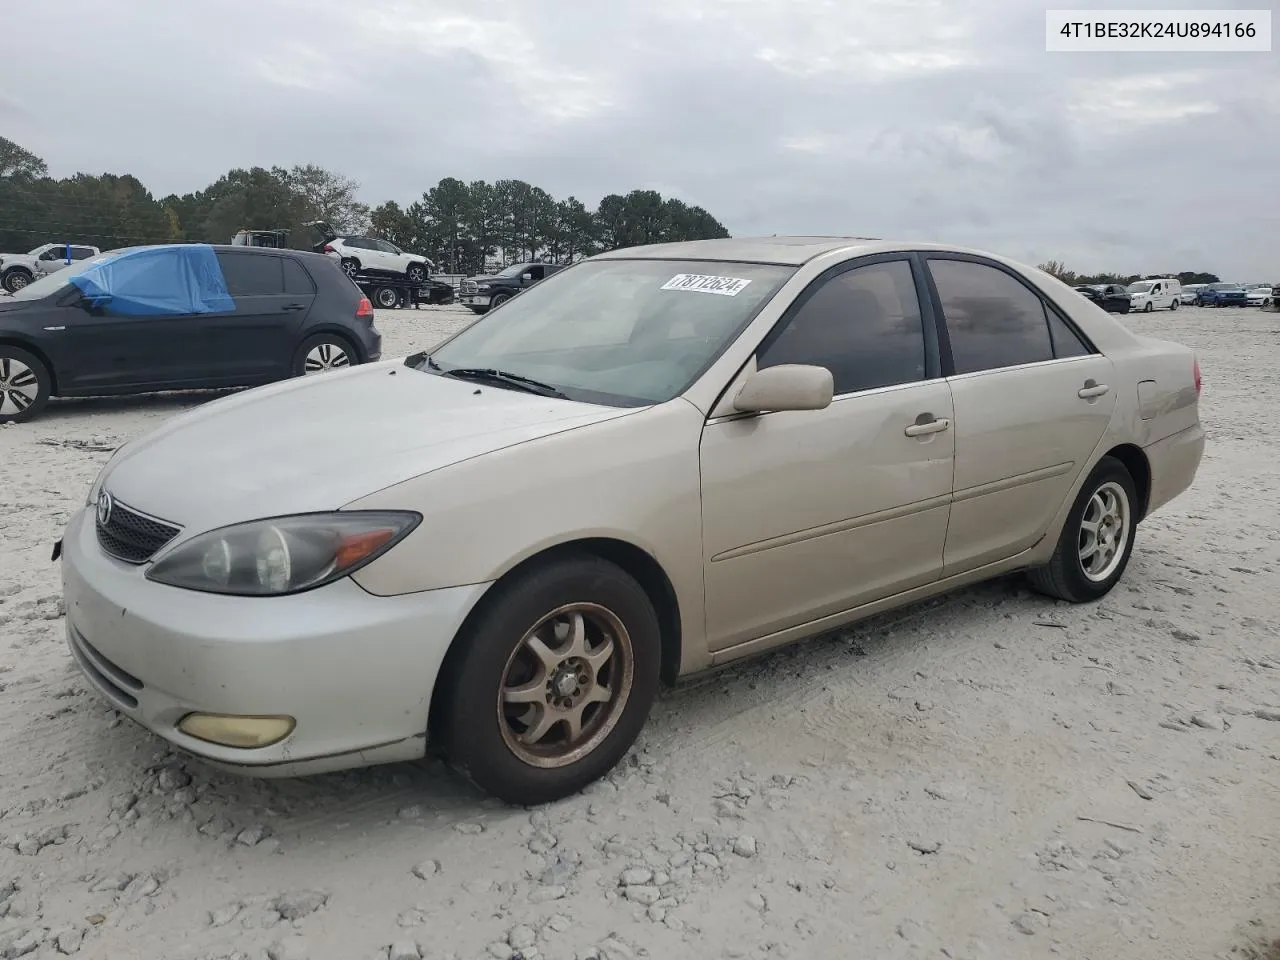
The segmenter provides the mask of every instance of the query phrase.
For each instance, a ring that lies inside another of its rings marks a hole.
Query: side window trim
[[[1048,313],[1052,311],[1059,320],[1078,337],[1092,356],[1100,353],[1096,346],[1058,306],[1047,298],[1027,280],[1015,271],[1003,264],[985,257],[958,252],[925,250],[916,252],[927,287],[929,300],[936,317],[935,326],[939,342],[944,377],[956,377],[949,332],[938,291],[928,264],[928,260],[949,260],[972,263],[996,269],[1013,279],[1035,296],[1040,302],[1046,314],[1045,318],[1046,328],[1055,356],[1046,361],[1035,361],[1017,366],[1029,366],[1074,358],[1061,358],[1057,356],[1057,346],[1053,339]],[[985,370],[975,373],[988,373],[993,371]]]
[[[751,355],[752,361],[774,343],[808,301],[830,280],[857,269],[881,263],[905,261],[912,273],[921,319],[925,350],[925,377],[918,383],[925,383],[943,376],[940,363],[939,332],[933,305],[927,297],[927,288],[923,284],[916,253],[892,252],[858,257],[832,266],[816,277],[799,293],[770,330],[763,336]],[[876,391],[867,390],[837,395],[834,399],[845,396],[854,396]],[[896,389],[914,384],[899,384],[875,390]],[[738,370],[726,385],[726,389],[742,371]]]

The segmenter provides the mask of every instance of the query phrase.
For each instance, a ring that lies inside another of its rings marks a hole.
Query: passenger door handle
[[[919,420],[905,428],[904,433],[907,437],[918,437],[938,433],[949,429],[951,420],[940,418],[923,421]]]
[[[1087,380],[1085,384],[1078,392],[1078,396],[1083,399],[1093,399],[1104,395],[1109,392],[1109,386],[1104,384],[1098,384],[1092,380]]]
[[[286,311],[300,311],[306,309],[306,304],[302,303],[293,303],[289,304],[286,304],[282,309]]]

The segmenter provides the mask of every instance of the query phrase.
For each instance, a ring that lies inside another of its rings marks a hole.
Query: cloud
[[[159,194],[200,188],[233,166],[318,162],[360,180],[366,199],[410,201],[445,175],[467,180],[517,177],[593,204],[604,193],[648,186],[707,207],[736,234],[841,233],[961,242],[1028,260],[1061,259],[1078,270],[1210,269],[1238,280],[1277,279],[1274,172],[1280,151],[1280,80],[1273,54],[1046,54],[1042,8],[1008,0],[608,0],[557,0],[553,5],[507,0],[229,0],[197,5],[161,0],[64,0],[57,4],[21,4],[6,13],[7,46],[0,67],[0,112],[7,135],[45,157],[54,173],[132,171]]]

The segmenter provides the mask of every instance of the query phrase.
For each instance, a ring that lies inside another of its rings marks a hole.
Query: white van
[[[1157,309],[1177,310],[1180,303],[1182,291],[1180,281],[1173,278],[1160,278],[1137,281],[1126,287],[1131,297],[1131,311],[1150,312]]]

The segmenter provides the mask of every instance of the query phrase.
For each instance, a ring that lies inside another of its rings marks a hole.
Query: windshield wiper
[[[444,370],[441,375],[460,379],[487,382],[522,390],[532,394],[560,399],[568,399],[567,395],[553,386],[531,378],[493,368],[463,368]],[[439,369],[432,359],[427,358],[428,365]]]

